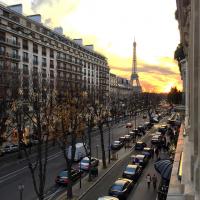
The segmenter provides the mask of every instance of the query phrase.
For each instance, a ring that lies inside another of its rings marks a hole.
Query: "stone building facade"
[[[89,92],[94,89],[99,96],[108,96],[109,88],[109,69],[106,58],[93,50],[93,45],[88,45],[84,46],[81,39],[76,40],[72,40],[63,35],[62,27],[51,29],[42,24],[40,15],[26,16],[22,14],[22,5],[7,6],[0,4],[0,71],[0,97],[3,98],[8,97],[10,92],[9,86],[10,88],[9,80],[13,81],[15,76],[20,77],[20,86],[22,89],[24,94],[28,94],[32,86],[37,85],[40,78],[40,82],[43,86],[47,85],[52,89],[63,91],[71,88],[74,90],[85,90]]]
[[[183,47],[185,55],[185,59],[180,64],[182,78],[184,82],[185,96],[185,123],[182,152],[183,152],[182,163],[182,175],[181,181],[177,180],[177,171],[178,166],[174,163],[169,189],[168,195],[167,199],[170,200],[174,199],[179,200],[179,199],[184,200],[200,200],[200,120],[200,68],[200,26],[200,0],[177,0],[177,4],[176,19],[178,20],[180,32],[181,40]],[[180,137],[178,142],[182,140]],[[178,156],[174,156],[178,158]]]

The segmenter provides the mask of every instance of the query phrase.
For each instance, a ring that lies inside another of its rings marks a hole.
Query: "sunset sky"
[[[173,59],[174,51],[179,42],[179,36],[178,25],[175,19],[174,15],[176,8],[176,4],[174,0],[90,0],[0,0],[8,5],[19,3],[23,4],[24,13],[28,15],[37,13],[41,14],[43,23],[51,27],[62,26],[65,35],[71,38],[83,38],[84,44],[94,44],[95,51],[102,53],[107,57],[111,72],[123,77],[130,79],[132,63],[133,45],[134,37],[136,38],[137,46],[138,72],[142,87],[147,91],[164,92],[168,92],[172,86],[176,86],[182,90],[182,83],[180,79],[179,71],[176,63]]]

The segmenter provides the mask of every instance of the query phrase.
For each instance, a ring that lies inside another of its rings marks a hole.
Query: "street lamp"
[[[20,196],[20,200],[22,200],[23,195],[24,185],[23,184],[19,184],[18,187],[19,192]]]

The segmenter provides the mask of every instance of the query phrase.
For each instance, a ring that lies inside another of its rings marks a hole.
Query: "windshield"
[[[63,171],[58,175],[61,177],[68,177],[68,171]]]
[[[89,163],[89,160],[88,159],[84,159],[80,162],[83,163]]]
[[[135,172],[136,169],[132,167],[127,167],[126,170],[126,172],[136,173]]]
[[[113,185],[111,189],[117,191],[122,191],[123,189],[123,185]]]

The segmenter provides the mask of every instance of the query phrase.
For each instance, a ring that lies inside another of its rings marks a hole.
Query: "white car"
[[[84,157],[80,162],[79,164],[80,168],[80,169],[85,170],[89,170],[89,166],[90,168],[89,163],[89,158],[88,157]],[[91,168],[94,167],[98,166],[99,162],[99,160],[97,158],[91,157]]]

